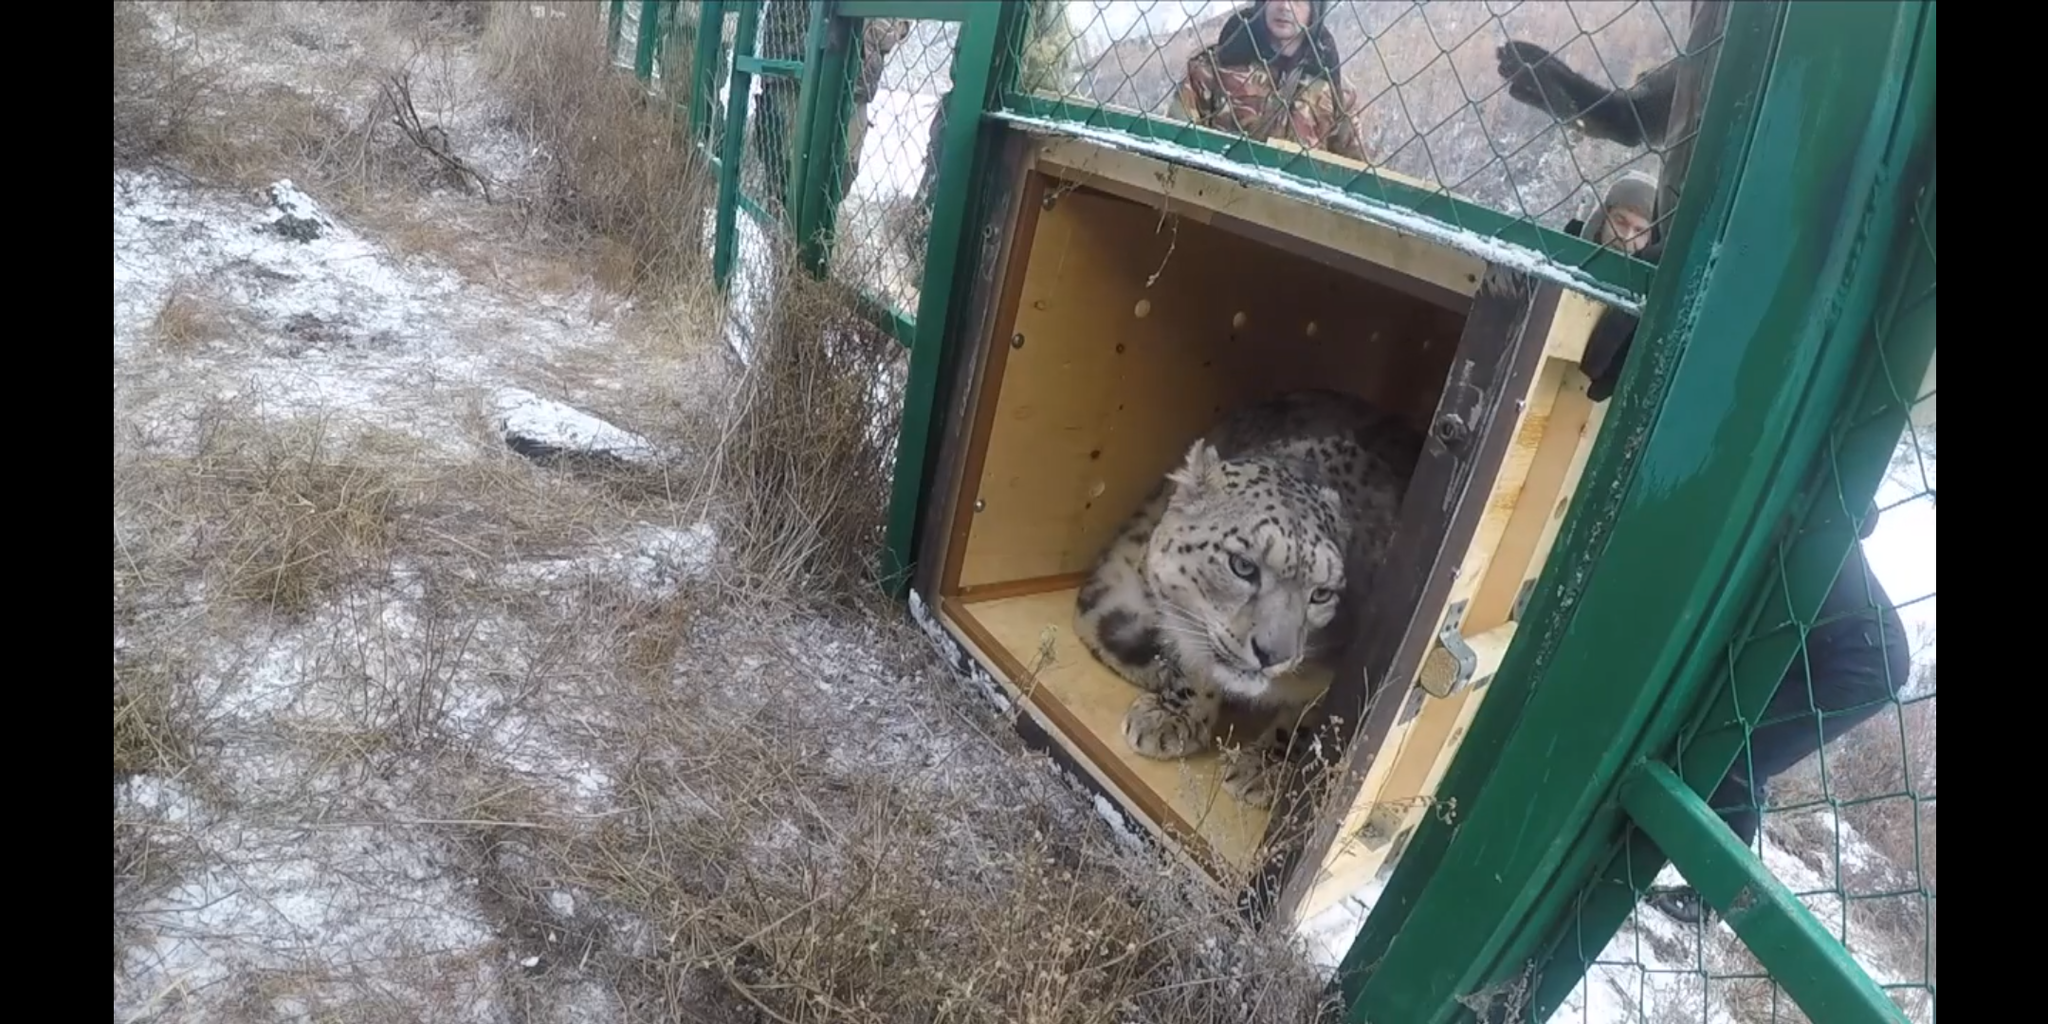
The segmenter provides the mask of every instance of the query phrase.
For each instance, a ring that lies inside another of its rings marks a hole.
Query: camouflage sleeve
[[[1328,149],[1333,153],[1366,163],[1371,162],[1366,154],[1358,121],[1360,106],[1356,91],[1347,84],[1339,82],[1329,94],[1331,106],[1328,112],[1330,123],[1326,136]]]
[[[1174,116],[1201,125],[1206,125],[1218,85],[1213,64],[1205,51],[1191,56],[1187,62],[1185,74],[1176,96]]]

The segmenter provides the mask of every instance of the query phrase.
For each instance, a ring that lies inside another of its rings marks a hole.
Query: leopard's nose
[[[1250,644],[1256,659],[1261,668],[1270,668],[1281,659],[1261,645],[1255,638]]]

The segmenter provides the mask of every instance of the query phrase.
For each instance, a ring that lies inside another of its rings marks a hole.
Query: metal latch
[[[1481,689],[1490,682],[1516,630],[1516,623],[1510,621],[1475,637],[1467,638],[1461,631],[1468,603],[1462,600],[1451,604],[1436,638],[1437,642],[1425,655],[1416,684],[1429,695],[1441,699],[1469,690]]]
[[[1367,817],[1354,833],[1354,837],[1369,850],[1376,851],[1385,847],[1396,838],[1396,831],[1402,822],[1404,815],[1400,807],[1382,804],[1374,807]]]
[[[1437,636],[1437,645],[1426,654],[1417,684],[1432,697],[1447,698],[1466,688],[1471,682],[1478,669],[1478,655],[1465,641],[1459,629],[1468,603],[1461,599],[1450,606]]]

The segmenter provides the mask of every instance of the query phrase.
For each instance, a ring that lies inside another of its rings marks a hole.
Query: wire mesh
[[[1514,241],[1561,265],[1584,268],[1597,251],[1568,239],[1625,175],[1656,180],[1685,127],[1658,138],[1648,102],[1640,108],[1653,132],[1647,139],[1623,91],[1644,80],[1671,84],[1682,51],[1718,55],[1715,24],[1693,41],[1690,2],[1446,2],[1375,0],[1208,2],[1200,0],[1039,0],[1018,52],[1018,91],[1004,98],[1007,111],[1123,132],[1301,176],[1355,194],[1411,206],[1461,232]],[[1422,190],[1390,194],[1368,169]],[[1611,263],[1587,273],[1621,289]],[[1428,201],[1427,192],[1446,192],[1470,205]],[[1312,167],[1296,159],[1303,147],[1314,156]],[[1588,107],[1572,109],[1566,91]],[[1527,71],[1517,55],[1537,63]]]
[[[1934,375],[1932,361],[1917,389],[1890,389],[1890,413],[1908,416],[1875,495],[1865,497],[1824,482],[1821,501],[1831,501],[1864,532],[1816,615],[1767,610],[1729,652],[1776,637],[1796,636],[1799,651],[1768,705],[1736,709],[1746,725],[1746,747],[1708,803],[1916,1024],[1933,1022],[1936,963],[1936,726],[1935,509],[1937,460]],[[1728,926],[1702,905],[1678,871],[1669,867],[1650,884],[1647,899],[1589,968],[1577,994],[1551,1018],[1558,1021],[1671,1020],[1808,1022]],[[1906,295],[1881,330],[1918,317],[1931,331],[1933,246],[1931,198],[1921,211],[1925,290]],[[1838,445],[1852,424],[1839,431],[1827,465],[1840,466],[1849,458]],[[1782,556],[1772,571],[1789,589],[1792,572]]]
[[[847,60],[849,106],[844,163],[824,176],[837,208],[829,272],[902,321],[913,322],[919,300],[946,100],[951,93],[959,23],[906,19],[865,19],[857,29],[859,60]]]
[[[800,133],[801,80],[798,73],[765,68],[752,76],[745,142],[740,171],[741,194],[770,218],[782,218],[787,208],[790,171]],[[802,63],[809,26],[810,5],[804,0],[770,0],[761,7],[755,55],[767,62]]]

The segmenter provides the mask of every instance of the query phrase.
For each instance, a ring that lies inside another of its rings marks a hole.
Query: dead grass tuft
[[[484,36],[483,53],[496,87],[510,106],[516,127],[535,144],[545,163],[528,208],[539,225],[575,241],[609,240],[614,250],[606,256],[607,276],[642,294],[694,293],[702,289],[706,267],[703,233],[713,180],[665,104],[649,99],[633,77],[610,69],[604,51],[603,5],[594,3],[537,5],[520,2],[494,4]],[[536,8],[562,8],[567,17],[535,17]]]
[[[196,726],[184,704],[189,680],[181,666],[167,659],[117,655],[114,667],[113,708],[113,772],[116,783],[138,774],[179,777],[195,767],[197,751]]]
[[[221,74],[198,58],[189,38],[168,42],[160,41],[143,6],[130,0],[118,0],[113,4],[114,122],[114,162],[116,167],[144,162],[189,146],[208,97],[214,90]]]
[[[189,281],[178,281],[168,292],[151,325],[151,334],[159,344],[173,350],[189,350],[231,337],[234,331],[234,323],[227,309],[217,300]]]
[[[216,421],[201,442],[196,456],[159,467],[178,477],[157,493],[170,507],[159,507],[159,525],[182,527],[195,566],[201,568],[211,591],[286,614],[304,614],[347,581],[388,565],[394,518],[400,501],[398,481],[375,462],[355,452],[315,420],[269,430],[234,421]]]
[[[190,782],[205,773],[199,760],[203,725],[192,704],[190,673],[183,664],[165,657],[117,651],[114,667],[113,706],[113,781],[115,788],[113,847],[114,938],[117,963],[126,930],[126,916],[141,900],[161,891],[179,875],[190,854],[175,831],[161,827],[161,823],[127,817],[121,813],[120,787],[127,781],[147,775],[163,781]]]
[[[893,339],[856,312],[855,297],[842,286],[794,273],[776,275],[750,346],[749,366],[740,377],[706,488],[718,497],[722,536],[731,547],[737,578],[751,594],[807,595],[829,603],[845,604],[877,592],[878,561],[888,511],[904,352]]]

